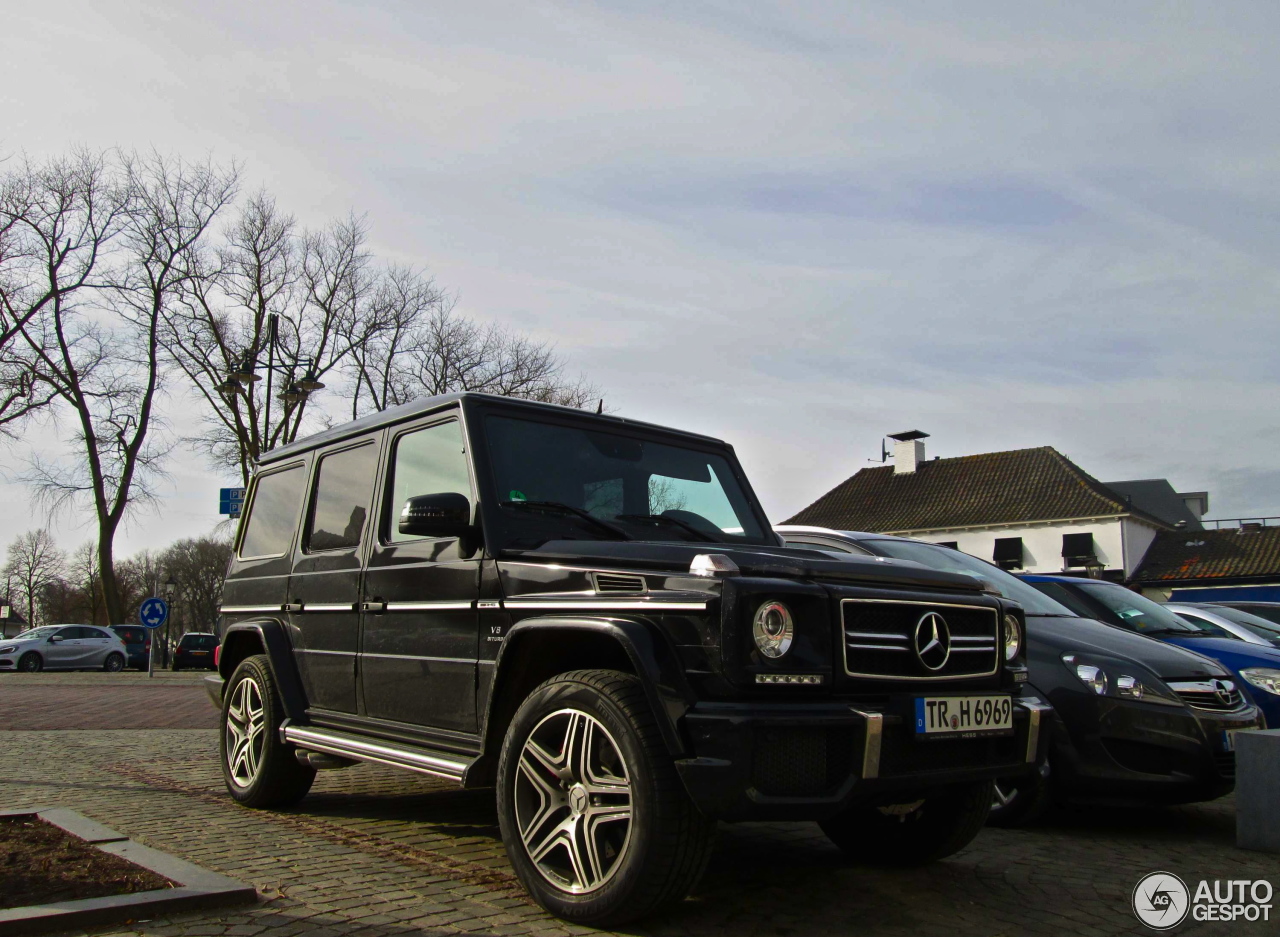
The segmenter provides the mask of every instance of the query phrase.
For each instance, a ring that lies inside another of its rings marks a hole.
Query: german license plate
[[[1013,729],[1013,708],[1011,698],[1007,696],[953,696],[949,697],[924,697],[915,699],[915,731],[917,735],[936,735],[969,736],[983,734],[1007,733]]]

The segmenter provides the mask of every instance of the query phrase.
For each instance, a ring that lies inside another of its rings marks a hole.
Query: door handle
[[[303,603],[286,603],[282,606],[282,610],[288,612],[301,612],[303,609]]]
[[[361,610],[365,612],[381,612],[385,611],[386,603],[382,601],[378,601],[366,601],[361,603]]]

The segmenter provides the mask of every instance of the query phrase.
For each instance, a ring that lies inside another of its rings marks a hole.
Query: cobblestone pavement
[[[5,807],[70,806],[147,844],[256,885],[265,901],[256,907],[141,922],[118,933],[161,935],[289,935],[394,937],[420,933],[560,935],[597,933],[550,918],[524,897],[509,870],[498,835],[490,791],[461,791],[447,784],[371,765],[320,773],[311,795],[294,811],[275,813],[240,809],[222,793],[214,730],[105,731],[6,732],[0,739],[0,783]],[[1233,803],[1229,799],[1191,808],[1061,811],[1037,827],[1021,831],[987,830],[963,853],[923,870],[889,871],[860,867],[844,860],[811,823],[726,825],[708,873],[693,897],[667,916],[627,929],[628,934],[667,937],[726,935],[860,935],[891,937],[1151,934],[1129,912],[1130,892],[1141,874],[1160,869],[1191,879],[1267,879],[1280,886],[1280,857],[1235,850]],[[1275,934],[1277,924],[1184,924],[1181,934]]]
[[[217,711],[211,706],[201,683],[208,671],[157,672],[153,677],[137,672],[109,673],[68,671],[31,674],[8,672],[0,676],[0,730],[213,728],[217,725]]]

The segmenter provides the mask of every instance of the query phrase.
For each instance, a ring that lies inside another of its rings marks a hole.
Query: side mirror
[[[57,634],[53,634],[48,639],[48,643],[54,644],[62,642],[64,640],[62,636]]]
[[[471,531],[471,504],[467,497],[459,493],[448,492],[423,495],[409,498],[403,507],[398,523],[398,532],[403,535],[418,537],[463,537]]]

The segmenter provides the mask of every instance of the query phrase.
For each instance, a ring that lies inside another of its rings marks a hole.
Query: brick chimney
[[[925,461],[925,446],[922,440],[930,434],[918,430],[914,430],[888,435],[894,442],[894,474],[907,473],[914,473],[919,465]]]

